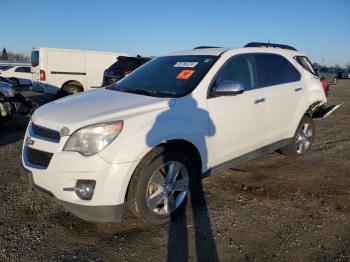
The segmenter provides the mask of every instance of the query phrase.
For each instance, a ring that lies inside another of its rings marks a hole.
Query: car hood
[[[38,125],[57,130],[60,130],[63,126],[73,130],[92,124],[117,120],[124,120],[130,117],[137,115],[169,108],[175,103],[175,99],[171,98],[162,98],[146,96],[128,93],[102,89],[92,90],[60,99],[47,104],[41,107],[35,111],[32,117],[32,121]]]

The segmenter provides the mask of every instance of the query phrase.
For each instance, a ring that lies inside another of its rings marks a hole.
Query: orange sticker
[[[175,77],[178,79],[183,79],[185,80],[190,78],[195,71],[196,70],[183,70]]]

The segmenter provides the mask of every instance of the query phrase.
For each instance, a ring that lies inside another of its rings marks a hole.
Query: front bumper
[[[101,223],[104,222],[120,222],[122,218],[123,204],[115,205],[91,206],[84,205],[67,202],[56,198],[53,193],[35,184],[33,177],[33,173],[27,169],[22,166],[21,171],[21,176],[24,181],[28,184],[30,190],[37,190],[42,193],[51,198],[56,202],[61,205],[70,212],[83,219],[88,221]]]

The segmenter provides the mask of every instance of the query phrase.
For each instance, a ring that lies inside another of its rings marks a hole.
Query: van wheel
[[[291,157],[297,157],[305,155],[308,152],[310,148],[313,143],[315,134],[315,127],[314,122],[311,118],[307,116],[303,116],[299,124],[292,141],[290,144],[280,149],[280,152],[284,155]]]
[[[19,86],[19,80],[15,78],[10,78],[11,81],[14,87]]]
[[[83,91],[83,88],[80,86],[73,84],[67,84],[67,85],[63,87],[63,89],[65,93],[65,95],[70,95],[78,93]]]
[[[198,186],[195,180],[195,169],[193,164],[187,156],[182,153],[169,151],[163,148],[157,148],[150,154],[143,159],[133,174],[128,190],[127,197],[127,206],[136,216],[145,222],[153,224],[163,224],[170,221],[171,217],[181,212],[183,212],[190,196],[190,190]]]

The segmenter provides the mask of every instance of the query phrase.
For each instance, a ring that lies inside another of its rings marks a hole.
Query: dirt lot
[[[317,121],[317,134],[314,146],[309,154],[302,159],[290,160],[276,153],[256,160],[210,178],[203,180],[204,198],[183,216],[162,227],[149,227],[127,214],[121,224],[94,224],[80,220],[37,192],[29,192],[19,177],[19,168],[22,140],[27,119],[23,118],[0,124],[0,261],[11,261],[208,261],[350,261],[350,81],[343,80],[331,89],[330,102],[346,102],[341,109],[323,121]],[[23,92],[44,104],[47,98],[41,95]]]

